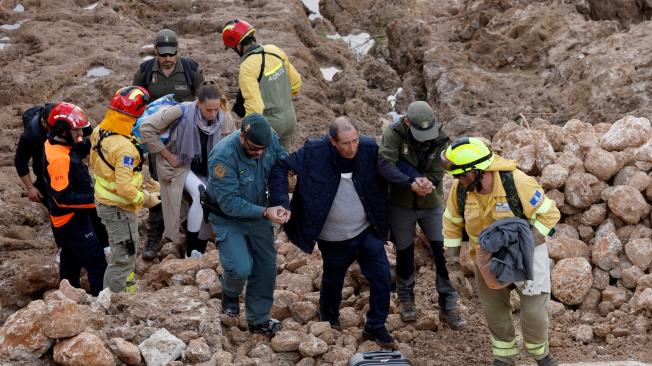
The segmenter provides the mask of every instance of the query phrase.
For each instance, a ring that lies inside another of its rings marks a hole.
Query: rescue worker
[[[95,197],[98,214],[108,231],[110,247],[110,261],[104,277],[104,288],[108,287],[113,292],[136,292],[134,273],[136,252],[139,241],[138,223],[136,213],[142,207],[148,208],[160,203],[155,182],[143,184],[142,167],[143,158],[137,147],[138,142],[131,133],[135,121],[142,113],[149,98],[147,91],[141,87],[123,87],[115,93],[109,102],[108,109],[103,120],[93,131],[91,138],[92,146],[90,160],[95,180]]]
[[[243,20],[236,19],[227,22],[223,29],[222,38],[225,48],[231,48],[240,56],[239,79],[239,85],[240,91],[233,108],[234,112],[241,117],[256,112],[265,116],[274,130],[278,135],[282,144],[286,150],[290,152],[292,139],[297,121],[295,110],[291,98],[298,93],[301,86],[301,77],[289,60],[287,55],[278,47],[274,45],[261,45],[257,43],[254,34],[256,30],[252,25]]]
[[[83,129],[90,126],[87,116],[81,108],[73,104],[62,102],[53,107],[47,119],[50,130],[43,148],[43,173],[46,185],[45,194],[55,240],[61,249],[59,266],[60,270],[60,279],[67,279],[72,286],[80,287],[80,268],[86,269],[92,295],[97,296],[102,289],[102,281],[107,265],[103,249],[95,233],[92,219],[95,209],[93,194],[93,184],[86,165],[81,161],[88,155],[88,145],[84,143],[84,134]]]
[[[479,138],[465,137],[454,140],[441,155],[442,165],[455,179],[451,189],[444,214],[443,229],[445,247],[452,248],[460,246],[465,229],[470,240],[470,255],[473,260],[479,297],[490,333],[495,366],[515,365],[515,358],[519,351],[511,316],[510,293],[514,288],[520,296],[521,306],[520,312],[523,338],[526,350],[536,361],[538,366],[554,366],[559,365],[549,353],[548,329],[549,325],[547,306],[550,296],[550,276],[546,244],[535,245],[534,250],[534,279],[524,286],[520,283],[497,289],[489,287],[489,279],[484,276],[479,268],[478,248],[478,238],[483,230],[498,220],[515,216],[516,206],[535,229],[532,234],[540,233],[542,238],[550,235],[554,232],[553,228],[561,217],[555,202],[548,198],[536,180],[516,168],[516,162],[504,159],[492,153]]]
[[[273,335],[281,328],[280,321],[268,317],[272,306],[276,275],[276,252],[273,240],[272,223],[282,224],[287,220],[287,212],[282,206],[268,207],[266,182],[268,174],[275,162],[287,155],[265,117],[257,113],[251,113],[243,119],[240,131],[236,131],[223,139],[213,148],[209,155],[209,176],[207,191],[209,199],[219,207],[219,211],[212,211],[209,218],[216,236],[216,242],[219,248],[220,261],[224,269],[221,281],[223,289],[222,302],[223,313],[236,317],[239,313],[239,297],[246,282],[246,318],[251,332]]]
[[[436,273],[435,285],[438,293],[439,319],[457,331],[467,324],[457,309],[457,293],[449,278],[444,252],[442,231],[443,201],[442,179],[444,172],[441,166],[439,157],[449,140],[438,125],[432,108],[425,101],[415,101],[408,106],[407,114],[394,124],[387,127],[383,133],[380,148],[381,159],[379,172],[390,182],[388,194],[389,208],[389,221],[396,253],[396,286],[401,319],[406,322],[416,321],[417,316],[414,287],[416,279],[415,262],[415,231],[417,223],[427,238],[434,258]]]
[[[203,254],[212,232],[209,224],[204,222],[204,217],[199,195],[199,186],[205,186],[208,176],[208,153],[220,140],[235,130],[235,126],[226,97],[212,81],[208,81],[199,88],[197,100],[190,102],[185,102],[164,110],[160,113],[155,113],[145,120],[140,128],[141,132],[150,152],[154,152],[158,160],[156,164],[161,186],[161,196],[164,213],[165,227],[164,237],[173,241],[178,242],[182,196],[185,190],[191,197],[191,204],[188,210],[185,252],[186,257],[190,257],[194,251]],[[161,135],[167,133],[170,137],[168,143],[161,142]]]
[[[388,233],[386,192],[387,187],[377,170],[378,146],[372,138],[360,135],[353,121],[347,117],[338,117],[330,124],[328,136],[306,142],[303,147],[278,162],[271,171],[269,180],[271,205],[279,204],[291,211],[290,220],[284,227],[289,239],[305,252],[312,253],[316,241],[322,254],[323,268],[319,305],[320,320],[329,322],[333,328],[340,329],[339,312],[345,275],[353,262],[357,261],[370,287],[369,309],[363,333],[365,339],[373,340],[383,347],[392,347],[396,343],[387,330],[385,323],[389,312],[391,281],[390,269],[384,246]],[[291,203],[288,198],[288,174],[291,170],[297,175],[297,183]]]
[[[198,91],[204,80],[203,70],[197,62],[190,58],[178,56],[178,42],[176,33],[169,29],[162,29],[157,33],[154,44],[156,57],[141,63],[133,78],[133,85],[143,87],[149,92],[151,102],[169,94],[174,94],[176,99],[189,102],[194,100]],[[162,245],[161,240],[165,229],[162,205],[157,205],[149,209],[146,247],[142,255],[145,260],[153,260]],[[149,152],[148,157],[148,165],[150,176],[155,180],[159,181],[156,166],[156,154]],[[138,133],[134,134],[139,137]]]

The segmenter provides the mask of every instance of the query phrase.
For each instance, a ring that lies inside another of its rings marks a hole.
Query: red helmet
[[[240,42],[245,38],[249,36],[254,34],[255,28],[249,23],[243,20],[235,19],[227,22],[223,29],[222,34],[223,42],[226,48],[231,48],[235,49]]]
[[[90,123],[84,111],[79,107],[73,104],[65,102],[60,102],[53,107],[48,117],[47,122],[50,127],[51,128],[55,127],[56,122],[60,120],[67,122],[71,129],[81,129],[90,126]]]
[[[124,87],[120,89],[114,94],[109,103],[109,108],[124,114],[138,118],[142,115],[150,98],[148,91],[144,88],[139,86],[130,86],[128,87]]]

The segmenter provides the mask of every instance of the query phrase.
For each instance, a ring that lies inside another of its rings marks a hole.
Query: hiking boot
[[[416,321],[417,316],[416,311],[416,307],[414,301],[401,301],[399,302],[400,314],[401,320],[404,322],[412,322]]]
[[[509,362],[504,361],[496,359],[495,358],[491,366],[514,366],[516,365],[515,361]]]
[[[256,325],[251,325],[250,323],[248,327],[250,332],[262,334],[267,335],[273,335],[282,329],[282,324],[277,319],[270,319],[263,323]]]
[[[142,257],[144,260],[151,261],[157,258],[157,251],[156,244],[151,242],[147,242],[144,250],[142,254]]]
[[[362,335],[365,340],[371,340],[376,342],[380,347],[387,348],[392,348],[396,346],[396,342],[387,330],[385,326],[375,329],[370,329],[365,325]]]
[[[222,306],[222,313],[226,314],[233,317],[238,317],[240,310],[239,301],[239,297],[231,297],[223,293],[221,302]]]
[[[537,360],[537,366],[557,366],[560,364],[549,354],[540,360]]]
[[[461,330],[467,325],[467,321],[460,315],[456,308],[449,311],[445,311],[439,310],[439,318],[442,323],[448,324],[451,329],[456,330]]]

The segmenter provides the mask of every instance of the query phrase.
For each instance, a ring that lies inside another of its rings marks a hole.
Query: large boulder
[[[59,288],[59,267],[53,258],[45,262],[40,261],[27,263],[27,266],[16,273],[16,287],[21,294],[30,295],[39,293],[51,289]]]
[[[272,349],[276,352],[293,352],[299,350],[299,346],[306,334],[296,331],[292,330],[281,330],[272,338],[271,343]]]
[[[41,326],[41,321],[46,311],[46,304],[41,300],[31,301],[27,307],[17,311],[8,318],[0,329],[0,359],[16,361],[22,361],[35,360],[41,357],[52,345],[54,341],[46,337]]]
[[[640,192],[634,187],[627,185],[615,186],[608,199],[608,206],[611,212],[626,223],[629,224],[636,224],[649,213],[649,206]]]
[[[600,186],[600,180],[593,175],[588,173],[573,173],[568,178],[565,184],[565,202],[577,208],[588,208],[600,198],[600,192],[598,189]]]
[[[622,245],[615,233],[611,232],[604,236],[597,237],[593,246],[592,253],[592,262],[597,266],[606,271],[608,271],[616,267],[619,263],[619,255],[622,249]]]
[[[582,240],[574,239],[564,236],[558,236],[560,237],[553,238],[546,241],[549,257],[557,261],[568,258],[583,257],[588,259],[588,247]]]
[[[599,179],[605,181],[609,180],[613,175],[617,173],[620,166],[614,154],[599,148],[594,148],[589,151],[584,162],[585,169]]]
[[[59,343],[54,346],[54,360],[57,364],[67,366],[85,366],[89,365],[100,366],[114,366],[116,363],[113,355],[100,338],[94,334],[83,332],[73,338],[67,339]]]
[[[315,335],[308,334],[301,342],[299,345],[299,351],[303,356],[308,357],[315,357],[323,354],[328,351],[328,346],[326,342],[319,338],[314,336]]]
[[[625,246],[625,252],[627,256],[632,263],[639,268],[644,271],[649,267],[652,262],[652,240],[648,237],[644,238],[634,239],[628,242]]]
[[[139,365],[141,361],[141,356],[140,349],[136,345],[129,342],[121,338],[117,337],[110,339],[109,344],[110,350],[123,362],[128,365],[133,366]]]
[[[42,321],[42,326],[44,335],[50,338],[55,339],[70,338],[82,332],[86,325],[86,317],[80,310],[78,305],[73,300],[65,300],[63,301],[51,301],[47,303],[46,312],[45,316]]]
[[[621,151],[629,147],[639,147],[649,140],[652,128],[648,119],[646,118],[639,118],[631,116],[627,116],[615,122],[609,130],[602,138],[600,142],[601,147],[608,151]]]
[[[569,172],[566,168],[559,164],[551,164],[542,168],[541,178],[540,176],[539,182],[544,189],[554,189],[561,188],[564,184],[569,175]]]
[[[633,166],[626,166],[619,171],[616,175],[613,181],[613,186],[624,185],[628,185],[633,187],[640,192],[645,191],[651,180],[648,176],[648,174]]]
[[[575,305],[580,304],[591,289],[593,279],[591,271],[591,266],[587,259],[581,258],[570,258],[560,260],[555,266],[552,272],[552,294],[563,303],[567,305]]]

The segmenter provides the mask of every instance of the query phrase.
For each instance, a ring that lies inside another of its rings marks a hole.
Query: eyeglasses
[[[265,150],[267,146],[263,145],[262,146],[258,145],[255,144],[245,137],[245,143],[248,151],[257,152]],[[253,144],[253,148],[252,146]]]
[[[160,57],[174,57],[178,54],[176,53],[166,53],[162,54],[159,54]]]

